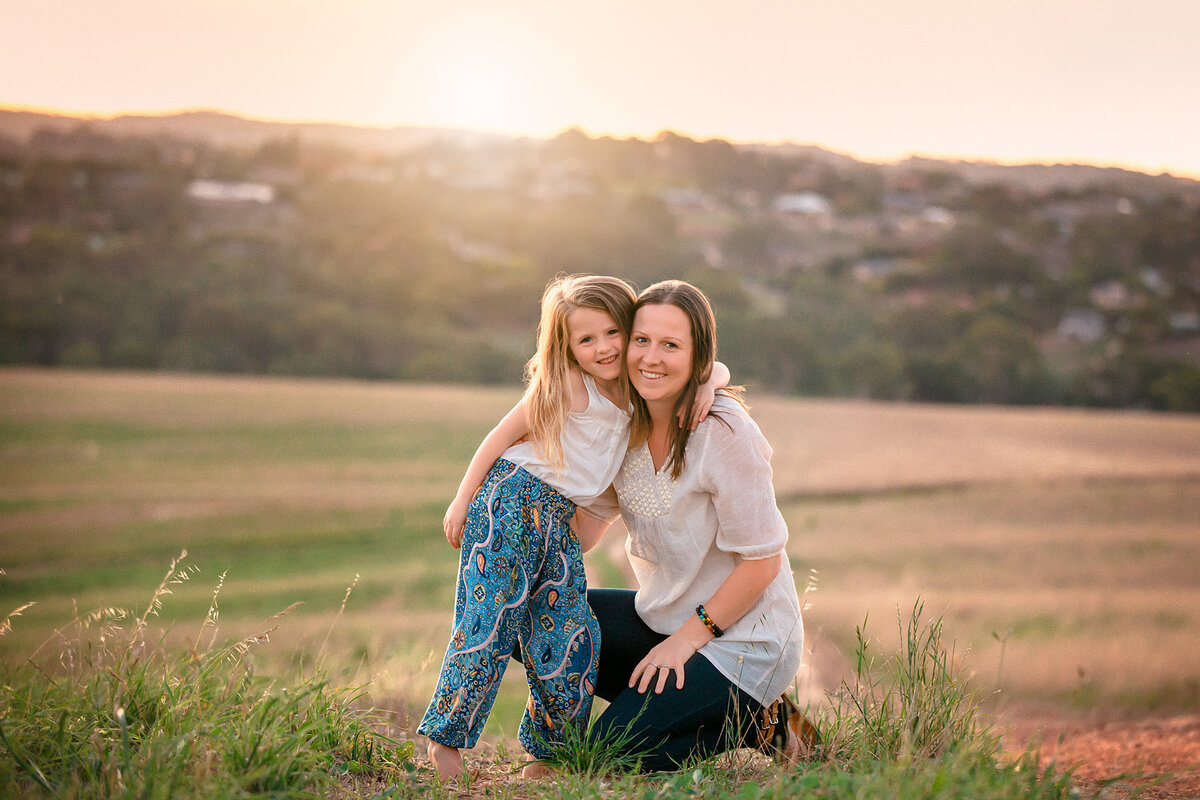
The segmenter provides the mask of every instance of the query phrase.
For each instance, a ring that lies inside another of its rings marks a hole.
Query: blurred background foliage
[[[667,276],[692,280],[710,295],[718,316],[721,354],[740,383],[785,394],[965,403],[1062,404],[1200,411],[1200,182],[1090,167],[1002,167],[913,159],[894,165],[867,164],[814,147],[736,145],[663,133],[653,140],[594,138],[573,129],[547,141],[446,133],[407,140],[404,147],[351,145],[262,122],[259,139],[234,143],[190,133],[120,133],[91,122],[16,133],[0,124],[0,363],[515,384],[532,349],[541,289],[556,272],[614,273],[641,287]]]

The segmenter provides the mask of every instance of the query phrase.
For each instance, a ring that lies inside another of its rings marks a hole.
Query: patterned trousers
[[[518,732],[522,746],[536,758],[550,757],[548,743],[561,741],[568,725],[582,732],[592,705],[600,647],[600,628],[587,602],[581,547],[568,525],[576,507],[549,485],[503,458],[495,463],[470,505],[461,548],[452,632],[435,692],[417,731],[435,741],[453,747],[474,747],[481,734],[515,643],[519,641],[531,694]]]

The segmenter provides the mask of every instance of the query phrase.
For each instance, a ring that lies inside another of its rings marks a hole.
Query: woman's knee
[[[611,702],[595,720],[590,729],[589,737],[593,744],[609,747],[623,753],[641,752],[652,750],[668,735],[663,725],[667,720],[660,714],[656,714],[650,709],[651,695],[639,695],[635,690],[627,690],[612,698]]]

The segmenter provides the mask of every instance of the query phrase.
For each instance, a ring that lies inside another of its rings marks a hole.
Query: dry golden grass
[[[1200,419],[1195,415],[1171,415],[1142,412],[1031,408],[966,407],[771,398],[752,398],[752,412],[773,447],[777,494],[786,497],[794,494],[906,488],[1002,481],[1049,481],[1072,478],[1160,476],[1200,476]]]
[[[432,687],[448,626],[455,560],[437,524],[477,441],[519,396],[519,390],[339,381],[0,369],[0,568],[0,597],[11,607],[38,600],[17,622],[10,643],[64,621],[73,610],[137,601],[170,556],[186,546],[205,576],[172,600],[199,621],[218,573],[228,570],[221,624],[237,636],[295,600],[308,600],[275,634],[278,651],[314,654],[330,631],[328,655],[347,670],[375,681],[373,691],[397,708],[418,705]],[[845,669],[855,626],[869,616],[868,632],[885,648],[895,640],[895,616],[923,596],[928,613],[946,614],[947,632],[968,655],[983,690],[1003,689],[995,702],[1122,703],[1137,707],[1200,706],[1200,416],[1130,412],[930,406],[751,397],[752,412],[774,447],[775,483],[792,535],[789,551],[800,586],[818,571],[806,618],[812,652],[805,679],[815,693],[834,687]],[[591,574],[609,585],[621,576],[619,535],[589,557]],[[514,729],[522,698],[518,674],[505,710],[496,714],[501,731]],[[343,615],[337,609],[355,574],[362,577]]]
[[[94,418],[150,424],[161,423],[199,428],[226,427],[249,423],[358,423],[371,424],[416,423],[436,417],[439,422],[477,424],[480,420],[497,419],[521,396],[518,389],[482,390],[470,387],[413,383],[391,383],[328,379],[270,379],[242,376],[4,368],[0,380],[4,417],[14,421],[72,420]]]
[[[788,548],[799,577],[810,567],[821,573],[806,620],[816,649],[809,678],[818,690],[834,687],[844,671],[848,633],[869,614],[868,630],[885,650],[896,642],[895,617],[921,595],[929,613],[945,613],[948,632],[968,656],[984,691],[1003,690],[997,700],[1067,701],[1085,708],[1096,702],[1155,708],[1200,707],[1200,516],[1200,479],[1164,478],[1065,480],[986,485],[934,492],[799,501],[784,506],[793,536]]]

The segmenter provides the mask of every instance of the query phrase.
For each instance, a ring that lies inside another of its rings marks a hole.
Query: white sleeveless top
[[[591,375],[580,372],[588,395],[588,407],[582,411],[569,413],[560,436],[563,455],[562,470],[556,470],[541,457],[532,441],[523,442],[509,447],[501,457],[524,468],[579,506],[588,506],[611,485],[626,455],[630,433],[630,414],[619,408],[600,393]]]

